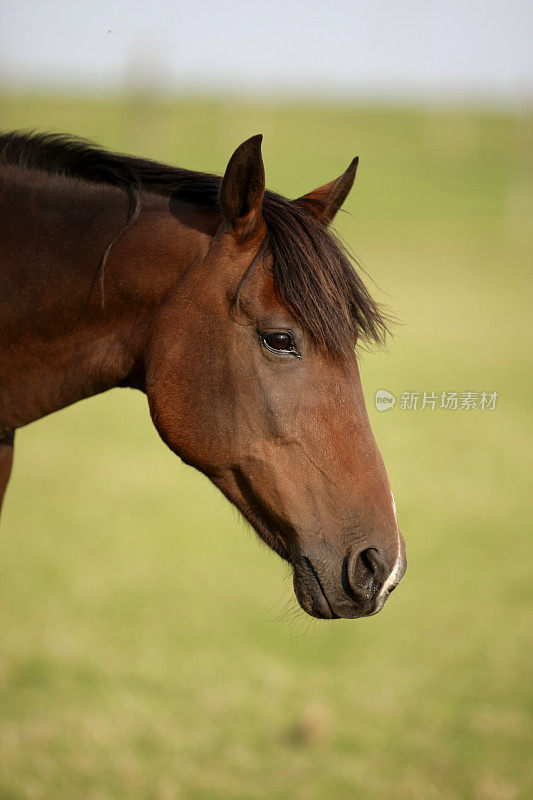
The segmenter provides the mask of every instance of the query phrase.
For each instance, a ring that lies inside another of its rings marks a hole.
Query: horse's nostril
[[[348,594],[358,602],[367,601],[375,597],[379,591],[387,575],[385,564],[376,548],[367,548],[357,553],[351,553],[346,557],[344,574],[345,580],[345,588]]]
[[[359,554],[359,558],[363,567],[370,573],[373,575],[376,573],[377,565],[376,566],[375,556],[376,550],[373,548],[368,548]]]

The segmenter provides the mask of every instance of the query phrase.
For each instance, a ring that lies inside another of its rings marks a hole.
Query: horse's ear
[[[352,187],[354,182],[358,164],[358,156],[352,160],[346,171],[339,177],[335,180],[318,188],[311,192],[293,201],[302,207],[312,215],[326,225],[330,224],[340,207],[342,206]]]
[[[220,208],[224,219],[231,229],[235,231],[241,238],[245,238],[252,233],[261,214],[261,209],[265,188],[265,174],[261,151],[262,134],[259,134],[248,139],[237,148],[231,157],[221,184],[219,198]]]

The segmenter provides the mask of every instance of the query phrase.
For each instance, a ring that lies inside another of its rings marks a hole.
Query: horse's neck
[[[0,213],[4,223],[0,246],[0,433],[21,426],[77,401],[119,385],[133,385],[143,389],[143,355],[155,306],[187,265],[188,252],[194,249],[194,234],[168,213],[168,199],[147,195],[138,221],[112,248],[102,281],[99,269],[106,246],[123,227],[129,209],[126,194],[113,187],[88,184],[10,169],[1,172]]]

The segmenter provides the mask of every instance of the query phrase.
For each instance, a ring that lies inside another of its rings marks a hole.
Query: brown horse
[[[234,503],[268,545],[293,566],[295,595],[306,612],[321,618],[358,617],[376,613],[405,572],[405,550],[385,469],[369,424],[355,354],[357,339],[382,339],[387,325],[344,249],[327,227],[353,185],[357,164],[356,158],[341,177],[292,202],[266,190],[260,135],[239,145],[222,178],[108,152],[63,135],[0,134],[0,206],[2,213],[0,244],[0,500],[10,474],[15,429],[82,399],[115,387],[134,387],[146,392],[153,421],[164,442],[181,458],[204,473]]]

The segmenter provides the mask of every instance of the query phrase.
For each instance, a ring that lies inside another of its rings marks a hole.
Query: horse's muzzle
[[[389,595],[398,584],[405,573],[406,567],[405,549],[402,543],[393,563],[373,547],[357,551],[351,551],[345,556],[340,570],[332,570],[322,557],[313,559],[303,556],[293,561],[294,571],[294,590],[299,603],[303,609],[312,616],[323,619],[358,618],[375,614],[383,607]]]

